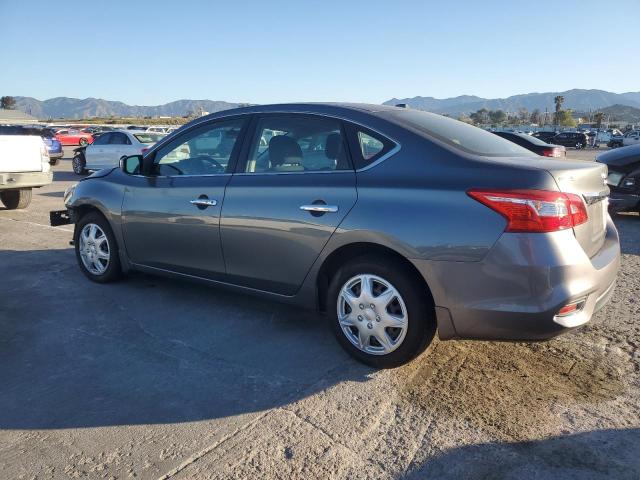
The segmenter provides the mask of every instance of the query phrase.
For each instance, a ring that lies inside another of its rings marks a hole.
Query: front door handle
[[[301,205],[300,208],[301,210],[306,211],[320,213],[334,213],[338,212],[338,206],[333,205],[319,204],[311,204],[309,205]]]
[[[200,208],[205,208],[211,206],[215,206],[217,205],[217,201],[215,200],[203,198],[200,198],[192,200],[188,203],[195,205]]]

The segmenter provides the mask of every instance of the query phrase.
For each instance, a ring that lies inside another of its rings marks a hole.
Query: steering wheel
[[[192,162],[204,171],[208,171],[214,173],[220,173],[224,171],[224,167],[216,160],[210,156],[206,155],[200,155],[191,158],[187,161]]]

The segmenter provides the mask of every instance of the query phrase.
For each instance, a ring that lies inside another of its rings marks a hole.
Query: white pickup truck
[[[35,136],[0,135],[0,200],[7,209],[19,209],[26,208],[31,201],[32,189],[50,184],[52,180],[52,173],[50,169],[50,161],[47,149],[41,137]]]

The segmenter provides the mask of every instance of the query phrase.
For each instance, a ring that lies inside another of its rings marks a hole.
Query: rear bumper
[[[545,340],[587,323],[595,312],[606,304],[613,292],[620,261],[620,250],[617,230],[609,217],[605,241],[599,252],[592,259],[586,255],[571,230],[546,234],[504,234],[482,262],[451,262],[412,260],[430,285],[436,305],[439,334],[442,339],[457,338],[527,341]],[[562,307],[575,301],[585,301],[579,312],[566,317],[555,317]]]
[[[63,157],[64,155],[64,153],[61,149],[59,152],[55,152],[49,151],[48,154],[51,159],[59,159]]]
[[[31,188],[44,186],[50,184],[53,178],[53,172],[22,172],[20,173],[0,173],[0,190],[7,189]]]

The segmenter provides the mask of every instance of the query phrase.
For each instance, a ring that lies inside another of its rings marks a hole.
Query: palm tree
[[[561,111],[562,103],[565,101],[564,96],[560,95],[559,95],[554,98],[555,106],[555,122],[554,122],[556,126],[558,125],[559,113]]]

